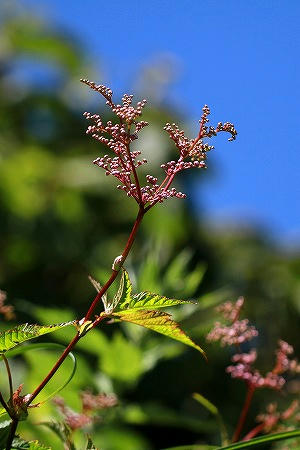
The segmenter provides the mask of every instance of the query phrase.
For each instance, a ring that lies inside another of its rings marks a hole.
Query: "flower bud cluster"
[[[266,408],[266,412],[260,414],[256,417],[256,421],[262,425],[262,428],[265,433],[276,432],[280,432],[287,431],[291,428],[284,423],[288,420],[292,423],[293,421],[298,425],[300,420],[299,413],[299,401],[295,400],[290,403],[287,409],[282,412],[278,411],[277,403],[272,403],[268,404]]]
[[[216,322],[214,327],[212,331],[207,335],[207,340],[211,342],[216,341],[220,341],[222,346],[229,345],[240,345],[247,341],[251,340],[258,335],[258,332],[254,326],[250,326],[248,318],[243,320],[237,320],[233,322],[230,326],[223,325],[219,322]]]
[[[53,401],[56,406],[62,415],[65,423],[72,431],[83,428],[93,423],[100,418],[92,415],[95,411],[110,408],[116,406],[118,402],[117,397],[113,394],[102,394],[94,395],[88,391],[83,391],[80,396],[81,398],[81,404],[82,412],[80,413],[74,411],[66,405],[64,399],[60,397],[55,397]]]
[[[112,105],[112,94],[113,94],[112,90],[108,88],[104,85],[97,85],[96,83],[92,82],[87,79],[80,79],[80,81],[88,86],[92,89],[98,92],[107,100],[109,105]]]
[[[7,293],[1,290],[0,291],[0,314],[2,314],[4,316],[5,320],[10,320],[14,318],[15,318],[14,309],[14,307],[10,305],[5,304],[7,297]]]
[[[95,159],[93,163],[104,169],[106,174],[116,177],[122,183],[116,187],[124,191],[129,197],[133,197],[139,205],[151,207],[169,198],[183,198],[187,196],[181,192],[177,192],[175,188],[170,188],[174,177],[180,171],[193,168],[206,168],[206,153],[215,147],[203,142],[203,137],[210,137],[220,131],[226,131],[232,134],[234,129],[230,123],[219,123],[218,128],[205,132],[210,111],[207,105],[204,106],[200,124],[200,130],[198,136],[194,139],[187,138],[182,130],[175,124],[167,123],[164,128],[179,150],[179,157],[177,161],[169,161],[161,166],[166,174],[165,180],[159,185],[156,178],[150,176],[146,176],[147,185],[141,187],[136,169],[147,162],[145,159],[138,160],[136,159],[140,152],[131,151],[130,144],[138,138],[138,134],[149,122],[136,120],[141,116],[147,100],[139,101],[136,106],[132,106],[133,95],[123,95],[121,104],[115,104],[112,100],[112,91],[104,85],[98,85],[86,79],[80,80],[92,89],[98,92],[106,99],[106,103],[118,119],[118,123],[114,124],[110,121],[104,123],[98,114],[83,113],[85,117],[94,123],[87,128],[87,133],[102,144],[107,146],[116,156],[112,158],[107,155]]]
[[[227,367],[226,371],[234,378],[241,379],[254,388],[269,388],[279,390],[284,386],[285,380],[281,375],[287,371],[296,373],[300,373],[300,365],[296,359],[290,359],[290,356],[293,352],[293,347],[284,341],[279,340],[276,352],[276,361],[273,369],[264,376],[256,369],[253,366],[257,357],[256,349],[252,349],[249,353],[242,353],[240,350],[240,345],[250,340],[258,335],[258,331],[254,327],[249,325],[248,319],[239,320],[241,309],[244,303],[244,298],[240,297],[236,303],[227,302],[216,308],[230,324],[223,326],[220,322],[216,322],[214,327],[207,336],[207,341],[220,341],[221,345],[235,345],[239,352],[232,357],[232,361],[234,364]]]
[[[136,108],[132,107],[131,105],[133,96],[125,94],[122,99],[122,105],[115,105],[112,109],[112,110],[120,119],[125,121],[129,125],[133,123],[138,117],[142,115],[142,113],[143,109],[147,102],[145,99],[137,103]]]

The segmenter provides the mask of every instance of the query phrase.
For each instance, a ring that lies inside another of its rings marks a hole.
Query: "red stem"
[[[0,391],[0,402],[5,410],[6,410],[7,414],[11,417],[11,412],[6,402],[3,397],[2,393]]]
[[[232,441],[233,443],[238,441],[244,425],[250,407],[254,392],[255,392],[255,386],[251,384],[248,384],[248,388],[245,401],[239,419],[238,423],[233,436]]]
[[[8,378],[10,394],[10,398],[12,399],[13,395],[13,385],[11,372],[8,361],[4,354],[3,353],[2,357],[6,367]]]
[[[131,248],[133,243],[140,224],[142,220],[145,213],[143,207],[140,207],[139,211],[128,239],[122,254],[121,259],[120,268],[117,270],[112,269],[112,273],[109,279],[102,288],[97,295],[91,305],[83,321],[89,320],[102,296],[113,282],[117,276],[121,267],[125,260]],[[38,387],[34,390],[26,404],[27,408],[51,379],[76,344],[82,336],[78,331],[77,333],[62,354],[53,367]],[[97,324],[100,322],[99,317],[97,320]],[[103,315],[103,320],[105,317]]]
[[[13,442],[15,435],[19,420],[14,418],[11,424],[10,430],[6,445],[6,450],[11,450],[11,446]]]
[[[81,337],[78,331],[75,336],[66,348],[51,370],[37,388],[34,390],[26,404],[27,407],[31,404],[34,399],[40,392],[50,380],[59,368],[68,355],[71,351],[80,338]]]
[[[263,431],[265,425],[263,422],[255,427],[249,432],[248,432],[242,440],[245,441],[249,440],[253,438],[262,431]]]
[[[133,243],[139,226],[145,213],[144,209],[141,206],[135,221],[129,237],[125,247],[121,256],[122,265],[123,264],[131,248]],[[96,307],[104,294],[116,278],[118,274],[120,269],[116,270],[113,269],[110,278],[102,288],[97,294],[88,311],[85,317],[85,321],[89,320]]]

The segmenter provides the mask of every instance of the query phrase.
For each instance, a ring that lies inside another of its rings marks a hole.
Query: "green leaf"
[[[214,415],[218,415],[219,413],[219,412],[216,406],[214,405],[207,399],[200,394],[198,393],[194,393],[193,396],[193,398],[197,401],[209,411]]]
[[[46,334],[53,332],[62,328],[70,325],[74,323],[73,321],[71,322],[66,322],[59,324],[44,326],[25,324],[19,325],[12,329],[0,333],[0,353],[4,353],[22,343],[26,341],[40,336]]]
[[[86,450],[98,450],[96,446],[93,443],[91,437],[88,436],[87,447],[86,445]]]
[[[114,297],[114,301],[113,302],[116,307],[120,302],[125,308],[125,306],[130,303],[131,300],[132,284],[130,280],[128,272],[122,267],[122,275],[118,291]]]
[[[119,301],[115,304],[118,304],[118,310],[127,310],[131,309],[138,310],[150,310],[160,308],[165,308],[181,304],[194,303],[190,301],[172,299],[146,291],[132,296],[131,294],[132,290],[132,285],[127,272],[123,267],[122,281],[123,279],[123,289],[122,294],[119,298]]]
[[[92,277],[90,275],[88,276],[89,280],[96,290],[99,293],[102,288],[101,284]],[[104,293],[104,294],[101,298],[102,301],[106,312],[107,308],[107,293]]]
[[[218,447],[217,450],[233,450],[244,449],[254,447],[264,446],[267,443],[278,441],[280,440],[291,439],[296,437],[300,437],[300,429],[295,430],[284,432],[263,436],[246,441],[240,442],[223,447]]]
[[[217,407],[207,399],[205,397],[198,393],[193,393],[193,398],[197,401],[204,407],[212,414],[216,416],[219,426],[221,437],[222,446],[223,445],[227,445],[229,441],[228,440],[228,434],[221,415]]]
[[[19,437],[16,437],[13,441],[11,449],[14,450],[51,450],[51,448],[47,446],[47,447],[38,442],[37,440],[33,441],[27,441]]]
[[[128,383],[133,383],[138,379],[143,372],[143,362],[142,353],[139,347],[123,337],[123,335],[118,332],[114,334],[113,338],[105,348],[101,349],[100,354],[100,370],[110,377],[117,380]]]
[[[113,312],[112,316],[116,317],[120,320],[136,324],[152,330],[176,340],[177,340],[196,349],[202,353],[205,357],[204,351],[188,337],[175,321],[172,320],[170,314],[160,311],[153,310],[147,311],[130,309],[128,310]]]
[[[9,434],[10,429],[11,419],[7,420],[6,420],[0,423],[0,448],[3,449],[5,448],[6,444]]]
[[[70,438],[71,434],[71,430],[64,422],[56,421],[53,420],[49,422],[43,422],[40,424],[45,426],[51,430],[60,438],[63,443],[67,443],[68,445],[68,449],[71,450],[76,450],[75,445],[71,442]]]

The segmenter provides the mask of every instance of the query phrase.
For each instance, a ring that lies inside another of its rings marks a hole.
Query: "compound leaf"
[[[65,322],[60,324],[50,325],[49,326],[31,325],[27,323],[25,324],[19,325],[12,329],[6,331],[0,332],[0,353],[4,353],[9,350],[26,341],[40,336],[46,334],[53,332],[74,323],[73,321],[69,322]]]
[[[113,316],[120,320],[136,324],[152,330],[176,340],[177,340],[196,349],[202,353],[205,357],[205,354],[201,347],[200,347],[191,340],[174,320],[172,320],[171,315],[167,313],[162,311],[150,310],[147,311],[131,309],[130,310],[118,311],[112,313],[112,317]]]
[[[131,309],[138,310],[150,310],[160,308],[165,308],[173,306],[180,304],[192,303],[194,302],[188,301],[168,298],[164,296],[146,291],[135,295],[131,295],[132,289],[132,285],[127,271],[123,268],[122,280],[123,278],[123,294],[119,297],[118,306],[118,310],[127,310]]]

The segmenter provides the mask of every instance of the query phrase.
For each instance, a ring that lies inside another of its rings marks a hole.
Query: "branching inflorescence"
[[[254,366],[257,358],[257,352],[255,348],[246,353],[242,353],[240,345],[258,336],[258,332],[255,327],[250,325],[248,319],[239,320],[240,315],[244,302],[244,298],[240,297],[235,303],[227,302],[217,308],[217,311],[222,314],[227,323],[223,324],[216,322],[214,327],[207,336],[207,340],[211,342],[220,341],[222,346],[229,345],[233,345],[237,348],[237,353],[233,355],[232,360],[233,364],[227,367],[226,371],[234,378],[241,379],[246,383],[248,388],[247,395],[243,410],[233,438],[233,442],[237,441],[240,434],[249,408],[254,391],[259,388],[269,388],[278,391],[282,389],[286,382],[286,380],[283,375],[289,373],[300,373],[300,365],[297,359],[292,359],[291,356],[294,352],[293,347],[283,340],[278,340],[278,347],[275,353],[275,360],[274,367],[264,375]],[[262,430],[263,426],[254,430],[250,435],[252,437]]]
[[[118,119],[118,123],[109,122],[104,123],[99,115],[86,112],[83,115],[94,123],[87,128],[87,133],[100,142],[108,147],[115,156],[105,155],[94,160],[94,164],[104,169],[106,174],[116,177],[120,183],[117,188],[124,191],[129,197],[133,197],[142,208],[149,209],[157,203],[161,203],[166,199],[172,197],[185,199],[186,195],[170,187],[176,174],[184,170],[192,168],[206,168],[206,153],[213,148],[202,140],[215,136],[220,132],[228,132],[231,136],[228,141],[235,140],[237,133],[232,123],[218,123],[217,127],[207,126],[210,110],[206,104],[203,108],[203,113],[199,122],[200,128],[198,136],[194,139],[187,138],[184,132],[175,124],[166,123],[164,129],[175,144],[179,152],[178,158],[161,165],[166,175],[164,179],[160,185],[157,178],[151,175],[146,175],[146,185],[141,186],[137,174],[138,167],[147,163],[146,159],[138,159],[142,152],[130,150],[130,144],[138,138],[138,133],[149,123],[139,119],[146,104],[146,100],[139,101],[135,107],[131,104],[134,96],[126,94],[122,97],[122,104],[115,104],[112,99],[112,91],[103,85],[98,85],[85,79],[80,80],[99,93],[106,99],[106,103]]]

